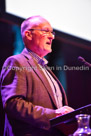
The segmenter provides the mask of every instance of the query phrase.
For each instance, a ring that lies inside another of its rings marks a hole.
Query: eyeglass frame
[[[44,32],[49,34],[50,33],[54,36],[55,36],[55,32],[53,31],[46,30],[38,29],[28,29],[28,31],[39,30],[40,31],[44,31]]]

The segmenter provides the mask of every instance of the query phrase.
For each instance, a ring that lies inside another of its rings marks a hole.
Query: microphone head
[[[83,57],[79,56],[78,59],[82,64],[86,66],[91,67],[91,64],[84,59]]]
[[[79,56],[78,59],[80,62],[85,62],[85,59],[83,57]]]

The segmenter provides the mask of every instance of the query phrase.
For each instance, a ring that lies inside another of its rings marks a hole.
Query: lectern
[[[79,108],[74,111],[64,115],[62,115],[58,117],[54,118],[50,120],[51,126],[51,127],[55,127],[61,131],[65,136],[69,136],[69,135],[74,133],[76,131],[77,127],[77,122],[75,116],[79,114],[87,114],[91,115],[91,104],[87,105],[83,107]],[[91,122],[90,125],[91,127]]]

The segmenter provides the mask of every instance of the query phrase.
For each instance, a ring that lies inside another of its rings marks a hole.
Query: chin
[[[52,52],[52,49],[51,48],[45,48],[45,51],[50,52],[48,53]]]
[[[52,52],[52,49],[48,50],[46,50],[46,56],[47,54]]]
[[[52,50],[51,48],[45,48],[47,49],[43,49],[42,52],[43,56],[45,56],[53,51]]]
[[[51,49],[47,51],[50,52],[48,53],[52,52],[52,49]]]

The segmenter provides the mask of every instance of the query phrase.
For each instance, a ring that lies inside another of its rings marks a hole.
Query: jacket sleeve
[[[27,85],[26,78],[26,74],[24,70],[22,70],[22,68],[20,64],[16,59],[11,57],[6,60],[3,66],[0,79],[1,85],[1,93],[2,97],[3,105],[7,114],[10,118],[17,119],[34,126],[45,129],[49,129],[50,127],[50,123],[49,119],[55,117],[55,110],[47,108],[41,107],[43,106],[34,105],[29,101],[27,101],[26,97]]]

